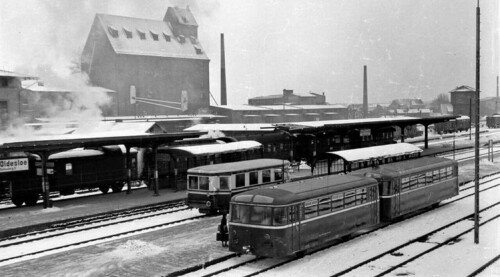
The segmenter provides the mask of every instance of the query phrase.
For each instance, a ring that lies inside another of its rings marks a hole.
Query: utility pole
[[[476,95],[476,99],[475,130],[475,199],[474,228],[474,240],[475,244],[479,244],[479,133],[480,125],[479,127],[480,109],[480,49],[480,13],[479,0],[477,1],[476,16]]]

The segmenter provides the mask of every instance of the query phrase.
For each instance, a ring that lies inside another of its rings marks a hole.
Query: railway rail
[[[292,257],[280,259],[276,259],[262,258],[249,255],[247,256],[239,256],[234,254],[230,254],[216,260],[171,273],[167,276],[255,276],[301,259],[303,257]],[[452,225],[467,222],[469,222],[473,214],[469,214],[456,220],[411,240],[410,242],[399,245],[374,257],[352,266],[332,276],[342,276],[374,261],[386,255],[390,255],[408,246],[412,243],[417,243],[429,237],[433,234],[444,231]],[[406,219],[437,209],[444,207],[450,204],[473,196],[475,192],[467,192],[474,187],[474,182],[468,182],[460,188],[461,194],[449,200],[445,201],[440,206],[432,207],[411,215],[404,218]],[[500,179],[500,173],[496,173],[482,178],[480,191],[483,192],[500,187],[500,183],[490,185],[494,181]],[[499,212],[491,216],[491,220],[500,218],[500,202],[497,202],[481,209],[482,214],[496,208]],[[352,235],[349,239],[355,238],[361,235],[366,235],[386,227],[391,224],[383,224],[361,234]],[[344,241],[340,239],[334,243],[310,253],[305,254],[308,256],[330,248]],[[453,235],[454,239],[445,240],[441,245],[445,245],[457,239],[462,235],[470,231],[466,229],[459,234]],[[396,270],[407,263],[396,265],[389,272]],[[481,224],[489,223],[485,221]],[[494,263],[493,259],[490,263]],[[438,247],[432,249],[438,249]]]
[[[55,226],[49,229],[16,236],[11,236],[0,241],[0,249],[3,254],[0,254],[0,265],[23,259],[29,256],[39,255],[61,250],[68,249],[80,245],[86,245],[143,232],[150,231],[168,226],[201,219],[207,216],[197,214],[186,206],[178,202],[165,205],[158,205],[142,209],[87,219],[80,221],[69,222]],[[58,242],[51,244],[50,241]],[[151,218],[155,218],[153,223]],[[44,243],[49,247],[44,247]],[[139,228],[136,226],[144,226]]]

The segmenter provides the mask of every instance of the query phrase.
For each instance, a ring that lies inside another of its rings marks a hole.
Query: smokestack
[[[221,105],[227,105],[227,101],[226,82],[225,63],[225,59],[224,40],[224,35],[225,34],[221,33]]]
[[[368,66],[364,65],[364,78],[363,97],[363,114],[364,118],[367,118],[368,116],[368,101],[367,82],[367,67]]]
[[[496,90],[497,88],[496,93],[497,91],[496,98],[496,109],[495,114],[498,114],[498,108],[499,92],[499,76],[497,76],[497,83]]]

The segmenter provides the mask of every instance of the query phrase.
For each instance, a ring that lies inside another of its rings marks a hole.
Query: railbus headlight
[[[269,234],[265,234],[264,237],[265,240],[270,240],[270,235]]]
[[[211,207],[212,204],[211,201],[207,201],[206,204],[207,207]]]

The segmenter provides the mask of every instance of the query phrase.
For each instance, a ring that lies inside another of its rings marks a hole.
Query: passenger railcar
[[[229,210],[229,203],[232,195],[261,186],[283,182],[288,179],[287,174],[290,163],[288,161],[276,159],[256,159],[254,160],[242,161],[238,162],[217,164],[202,166],[189,169],[187,173],[188,186],[187,189],[187,203],[190,207],[199,209],[200,213],[207,213],[211,214],[221,212],[226,214]]]
[[[120,192],[128,178],[125,151],[124,147],[118,146],[104,146],[97,149],[83,149],[79,148],[50,155],[47,161],[46,168],[49,185],[51,191],[58,191],[63,195],[73,194],[76,189],[86,189],[99,188],[103,193],[107,193],[110,188],[115,192]],[[34,154],[25,154],[23,153],[17,156],[17,160],[22,159],[27,161],[28,167],[18,171],[6,172],[0,173],[0,183],[1,187],[0,191],[4,191],[4,196],[10,197],[13,204],[19,207],[25,204],[29,206],[36,204],[42,191],[42,165],[39,156]],[[131,149],[130,153],[131,157],[131,180],[137,180],[137,151]]]
[[[125,149],[119,146],[104,146],[97,149],[75,149],[50,155],[47,162],[47,168],[48,178],[51,190],[58,191],[63,195],[69,195],[74,193],[76,189],[84,189],[99,188],[103,193],[107,193],[111,187],[113,192],[120,192],[127,180],[127,170],[125,153]],[[132,165],[131,180],[137,180],[137,151],[132,148],[130,152]],[[36,165],[41,173],[41,162]]]
[[[337,175],[278,185],[273,188],[261,188],[241,193],[233,197],[231,201],[229,231],[229,251],[241,253],[251,253],[257,256],[280,257],[301,253],[328,243],[333,240],[379,223],[378,184],[375,179],[348,175]]]
[[[229,247],[230,251],[241,253],[251,253],[258,256],[279,257],[300,253],[326,244],[334,239],[345,236],[383,222],[389,222],[427,207],[439,204],[443,200],[458,195],[458,165],[456,161],[443,158],[423,157],[423,158],[382,165],[376,168],[360,170],[350,175],[330,175],[325,177],[279,185],[274,188],[263,188],[242,193],[233,197],[230,202]]]
[[[356,176],[360,174],[374,178],[379,182],[381,220],[386,221],[394,220],[402,216],[416,211],[429,206],[437,204],[443,200],[458,195],[458,163],[450,159],[435,157],[423,157],[419,158],[395,163],[381,165],[374,168],[363,169],[354,173]]]

